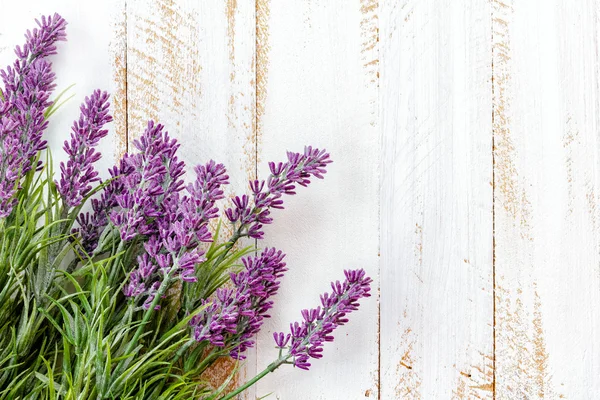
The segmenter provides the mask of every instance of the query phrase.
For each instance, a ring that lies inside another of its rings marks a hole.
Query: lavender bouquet
[[[272,223],[271,211],[283,208],[284,196],[294,194],[297,186],[308,186],[312,178],[322,178],[330,161],[327,151],[306,147],[303,153],[288,152],[286,161],[269,163],[270,173],[267,179],[250,181],[248,193],[225,200],[224,189],[229,179],[224,165],[211,161],[194,167],[195,176],[186,183],[183,162],[177,158],[178,144],[160,125],[150,121],[131,153],[126,153],[110,171],[110,179],[102,181],[94,165],[102,155],[94,149],[108,133],[106,126],[111,120],[108,94],[97,90],[87,97],[63,147],[68,159],[60,164],[60,175],[56,180],[43,135],[49,120],[60,104],[62,94],[51,100],[55,77],[49,57],[57,52],[56,43],[65,39],[66,21],[57,14],[37,21],[38,27],[26,33],[26,43],[16,49],[17,60],[0,74],[4,85],[0,92],[0,398],[13,399],[230,399],[285,363],[307,371],[313,359],[321,358],[324,343],[333,340],[333,330],[347,322],[346,314],[357,309],[359,299],[369,296],[371,280],[362,269],[345,271],[345,280],[331,284],[332,291],[321,296],[321,306],[301,312],[303,321],[291,324],[289,333],[274,333],[277,356],[267,368],[242,386],[230,388],[229,380],[214,386],[203,375],[221,357],[243,360],[268,314],[287,268],[282,251],[241,246],[241,238],[263,239],[263,225]],[[227,201],[221,223],[218,202]],[[220,228],[227,223],[233,233],[227,237]]]

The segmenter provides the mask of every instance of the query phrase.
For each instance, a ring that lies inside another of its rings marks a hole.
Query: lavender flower
[[[120,178],[124,186],[124,191],[115,197],[119,209],[112,212],[110,218],[113,223],[119,228],[122,240],[127,241],[132,239],[139,234],[148,235],[156,233],[158,227],[152,221],[163,214],[161,203],[170,202],[170,197],[176,195],[183,187],[183,180],[180,179],[184,173],[184,163],[177,158],[176,152],[179,147],[176,140],[170,138],[167,132],[163,132],[163,124],[155,125],[153,121],[149,121],[146,130],[140,139],[134,141],[134,146],[139,152],[132,155],[126,154],[124,158],[126,163],[133,168],[132,172]]]
[[[370,285],[372,280],[366,276],[364,269],[358,270],[348,270],[344,271],[346,278],[344,282],[331,282],[332,294],[326,293],[321,296],[321,307],[309,310],[302,310],[303,321],[290,324],[290,334],[285,334],[281,332],[273,334],[276,345],[282,350],[289,347],[289,352],[285,359],[292,358],[293,365],[307,371],[311,365],[308,359],[313,358],[318,359],[322,357],[323,346],[325,342],[330,342],[334,340],[332,333],[338,327],[348,322],[347,314],[358,309],[359,305],[358,301],[362,298],[370,296]]]
[[[139,140],[134,141],[134,147],[139,151],[134,154],[125,154],[118,165],[110,169],[111,181],[104,187],[100,199],[92,199],[93,213],[81,213],[77,220],[80,226],[76,231],[79,235],[83,248],[88,252],[92,251],[98,246],[98,239],[110,220],[119,228],[122,240],[129,241],[139,234],[150,235],[158,233],[157,217],[166,215],[165,206],[176,207],[176,202],[173,198],[183,187],[184,163],[178,160],[175,153],[179,147],[176,140],[170,138],[167,132],[163,132],[163,125],[155,125],[153,121],[149,121],[146,130]]]
[[[108,170],[112,179],[103,188],[100,198],[91,200],[93,213],[86,212],[81,214],[77,217],[77,221],[80,227],[73,229],[73,233],[79,235],[80,239],[80,245],[86,252],[90,253],[94,251],[98,245],[98,241],[102,232],[108,224],[111,211],[118,205],[116,197],[123,192],[124,186],[120,179],[121,176],[125,176],[133,171],[133,168],[128,165],[122,158],[119,167],[115,166]]]
[[[211,301],[204,301],[205,307],[201,313],[193,317],[189,324],[193,327],[193,337],[198,343],[207,340],[213,345],[220,347],[225,347],[226,343],[226,337],[237,334],[238,319],[240,314],[237,305],[238,300],[231,289],[219,288],[216,292],[216,298]]]
[[[273,302],[269,299],[276,294],[280,286],[280,282],[287,268],[283,260],[286,255],[273,248],[264,250],[260,256],[242,258],[244,269],[238,273],[231,273],[231,280],[235,288],[231,289],[221,288],[217,290],[216,299],[203,303],[208,306],[198,315],[194,316],[190,323],[193,328],[193,338],[199,342],[207,340],[214,346],[223,347],[229,344],[234,343],[230,348],[230,354],[233,358],[240,359],[246,358],[243,354],[246,350],[254,345],[252,338],[260,329],[265,318],[271,317],[266,313],[272,308]]]
[[[205,260],[204,251],[198,248],[201,242],[212,242],[212,235],[208,228],[208,221],[218,215],[218,208],[214,206],[216,201],[223,198],[223,191],[220,186],[228,183],[228,176],[223,164],[217,164],[211,160],[207,165],[195,167],[197,176],[196,181],[188,185],[186,189],[189,195],[180,198],[176,191],[161,204],[162,213],[156,217],[157,231],[149,237],[148,241],[144,245],[145,253],[138,258],[138,270],[133,272],[130,276],[130,280],[124,291],[126,296],[131,297],[145,296],[144,308],[149,308],[155,297],[159,281],[170,280],[178,278],[185,282],[193,282],[197,280],[195,273],[195,267]]]
[[[27,32],[25,45],[21,48],[17,45],[15,52],[18,57],[11,68],[10,66],[0,72],[4,87],[0,101],[0,218],[8,216],[16,203],[16,194],[20,187],[20,179],[33,168],[32,162],[37,153],[46,148],[46,141],[42,140],[42,135],[47,126],[47,122],[44,117],[44,112],[51,104],[49,97],[55,86],[54,82],[55,76],[51,69],[51,64],[45,58],[56,53],[55,43],[66,38],[66,21],[56,13],[53,17],[43,17],[41,22],[36,20],[39,28]]]
[[[21,50],[18,45],[16,51],[22,66],[38,58],[42,58],[57,54],[56,41],[66,41],[66,27],[67,23],[58,13],[51,16],[42,16],[41,21],[36,19],[36,24],[39,26],[32,31],[28,30],[25,35],[26,39],[26,43]]]
[[[56,182],[58,191],[67,205],[73,207],[80,205],[84,198],[92,188],[91,183],[100,181],[98,173],[92,165],[101,158],[101,154],[95,150],[99,140],[107,135],[108,131],[101,128],[107,123],[112,121],[112,117],[108,114],[110,105],[108,101],[109,95],[96,89],[90,97],[86,97],[85,101],[80,108],[81,112],[79,120],[74,122],[70,141],[65,141],[63,148],[69,157],[67,164],[62,161],[60,165],[61,173],[60,183]]]
[[[77,218],[81,228],[76,229],[84,249],[88,252],[93,251],[97,246],[100,235],[110,220],[119,228],[122,240],[129,240],[139,234],[156,236],[156,240],[164,241],[175,254],[182,244],[188,249],[195,247],[189,240],[194,237],[201,242],[210,241],[212,237],[207,226],[207,222],[218,215],[218,208],[214,206],[216,201],[224,198],[221,186],[228,183],[228,177],[224,166],[211,161],[205,165],[195,166],[196,180],[185,187],[189,195],[181,198],[179,193],[183,188],[183,182],[180,178],[183,174],[184,163],[179,161],[175,155],[179,146],[175,140],[170,138],[161,125],[156,125],[150,120],[143,136],[134,144],[138,151],[137,155],[126,154],[118,167],[113,167],[110,171],[112,179],[103,190],[100,199],[92,199],[93,213],[83,213]],[[190,255],[181,260],[188,266]],[[131,285],[136,286],[134,275]],[[134,289],[125,291],[134,294]],[[186,279],[192,279],[189,275],[185,274]],[[190,230],[194,231],[190,237]]]
[[[250,188],[252,192],[252,203],[247,195],[237,196],[232,200],[234,206],[226,210],[226,216],[232,223],[237,224],[237,238],[246,236],[257,239],[262,239],[264,234],[262,230],[263,225],[273,223],[270,214],[270,208],[283,209],[283,194],[291,195],[295,194],[295,185],[308,186],[311,177],[322,179],[326,171],[326,166],[332,162],[325,150],[314,149],[309,146],[304,149],[304,154],[287,152],[288,161],[283,163],[269,162],[271,174],[267,181],[250,180]]]
[[[187,187],[187,190],[195,201],[197,206],[204,213],[203,217],[207,219],[215,218],[218,214],[218,208],[214,207],[216,201],[224,198],[224,192],[220,187],[228,183],[229,177],[223,164],[218,164],[211,159],[208,164],[196,166],[194,170],[197,177],[194,183],[190,183]]]

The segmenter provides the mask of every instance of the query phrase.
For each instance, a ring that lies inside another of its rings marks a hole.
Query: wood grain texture
[[[231,0],[208,2],[161,0],[127,0],[127,113],[129,142],[142,133],[148,119],[154,119],[164,124],[167,130],[181,142],[180,154],[190,174],[195,165],[214,159],[227,165],[231,183],[225,194],[246,192],[248,178],[254,178],[256,165],[255,114],[255,75],[254,71],[255,33],[254,3]],[[210,370],[209,378],[215,385],[220,384],[235,366],[234,360],[222,360]],[[252,355],[245,371],[251,377],[254,372],[254,360]],[[245,373],[238,380],[245,381]],[[253,392],[246,394],[252,399]]]
[[[261,131],[258,172],[263,178],[268,172],[267,161],[285,160],[285,150],[300,151],[308,144],[329,150],[334,160],[324,181],[316,180],[306,189],[300,188],[296,196],[285,198],[286,210],[273,212],[274,223],[266,229],[266,239],[259,246],[274,246],[286,252],[289,270],[276,300],[273,316],[259,336],[258,369],[266,367],[278,354],[273,348],[272,331],[288,331],[290,322],[301,319],[300,309],[319,306],[319,295],[330,289],[329,281],[343,278],[343,268],[365,268],[378,284],[378,164],[377,93],[378,89],[377,2],[335,0],[326,2],[301,2],[281,1],[259,2],[257,31],[258,49],[268,49],[268,61],[257,51],[257,75],[262,69],[266,74],[258,84],[257,101],[264,102],[264,111],[260,116]],[[282,367],[258,383],[258,396],[273,392],[272,399],[343,399],[378,398],[377,295],[363,302],[360,311],[350,316],[351,323],[335,332],[336,341],[326,345],[324,359],[314,361],[310,371]]]
[[[496,395],[497,399],[538,398],[554,399],[558,398],[581,399],[596,398],[600,392],[600,353],[598,343],[600,287],[600,240],[598,212],[600,169],[598,128],[600,119],[598,35],[599,10],[597,2],[552,0],[523,2],[497,1],[493,3],[493,34],[496,251]]]
[[[380,98],[382,143],[381,186],[381,399],[491,399],[493,395],[492,179],[491,36],[490,7],[485,1],[443,1],[399,2],[383,1],[380,13]]]

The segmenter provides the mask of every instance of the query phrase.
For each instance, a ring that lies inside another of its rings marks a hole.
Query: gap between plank
[[[492,139],[492,146],[491,150],[492,154],[492,272],[493,318],[493,357],[492,364],[493,368],[492,387],[492,395],[494,400],[496,399],[496,301],[496,238],[496,206],[495,202],[496,198],[496,192],[495,169],[496,165],[495,154],[495,134],[494,123],[495,119],[494,100],[494,89],[495,85],[494,76],[494,9],[492,6],[490,10],[491,24],[490,23],[491,31],[491,91],[492,101],[491,105]]]

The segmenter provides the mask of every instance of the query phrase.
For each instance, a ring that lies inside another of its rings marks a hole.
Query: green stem
[[[195,343],[197,343],[192,339],[189,340],[189,341],[178,350],[173,360],[173,363],[176,363],[191,346]]]
[[[150,320],[155,310],[156,306],[164,294],[170,283],[171,274],[166,274],[152,302],[146,311],[141,322],[123,354],[126,357],[121,360],[115,369],[113,376],[118,377],[121,373],[125,365],[125,362],[130,358],[126,356],[132,352],[134,348],[138,345],[138,341],[143,332],[146,325]]]
[[[108,281],[110,285],[113,285],[116,275],[117,271],[119,268],[118,261],[120,258],[120,256],[114,259],[111,264],[111,269]],[[120,241],[116,251],[115,254],[117,255],[123,251],[125,246],[125,242],[121,241]]]
[[[185,285],[184,294],[185,299],[183,303],[184,305],[185,315],[187,315],[190,311],[198,306],[198,301],[203,298],[207,297],[205,292],[201,292],[201,290],[205,290],[209,287],[209,283],[213,278],[212,274],[217,270],[219,266],[227,257],[230,251],[242,236],[241,232],[242,228],[241,225],[226,243],[223,251],[215,261],[210,264],[211,270],[207,275],[203,275],[199,277],[199,281],[194,284],[195,289],[192,290],[189,284]]]
[[[213,264],[214,268],[216,268],[227,256],[229,252],[233,247],[236,243],[238,239],[242,237],[241,232],[241,228],[243,227],[240,227],[232,236],[229,240],[225,247],[225,249],[221,255],[219,257]]]
[[[239,387],[234,391],[220,398],[220,400],[228,400],[241,393],[245,390],[253,385],[265,376],[279,367],[283,364],[290,358],[290,354],[288,354],[279,358],[275,361],[271,363],[268,367],[243,385]]]

